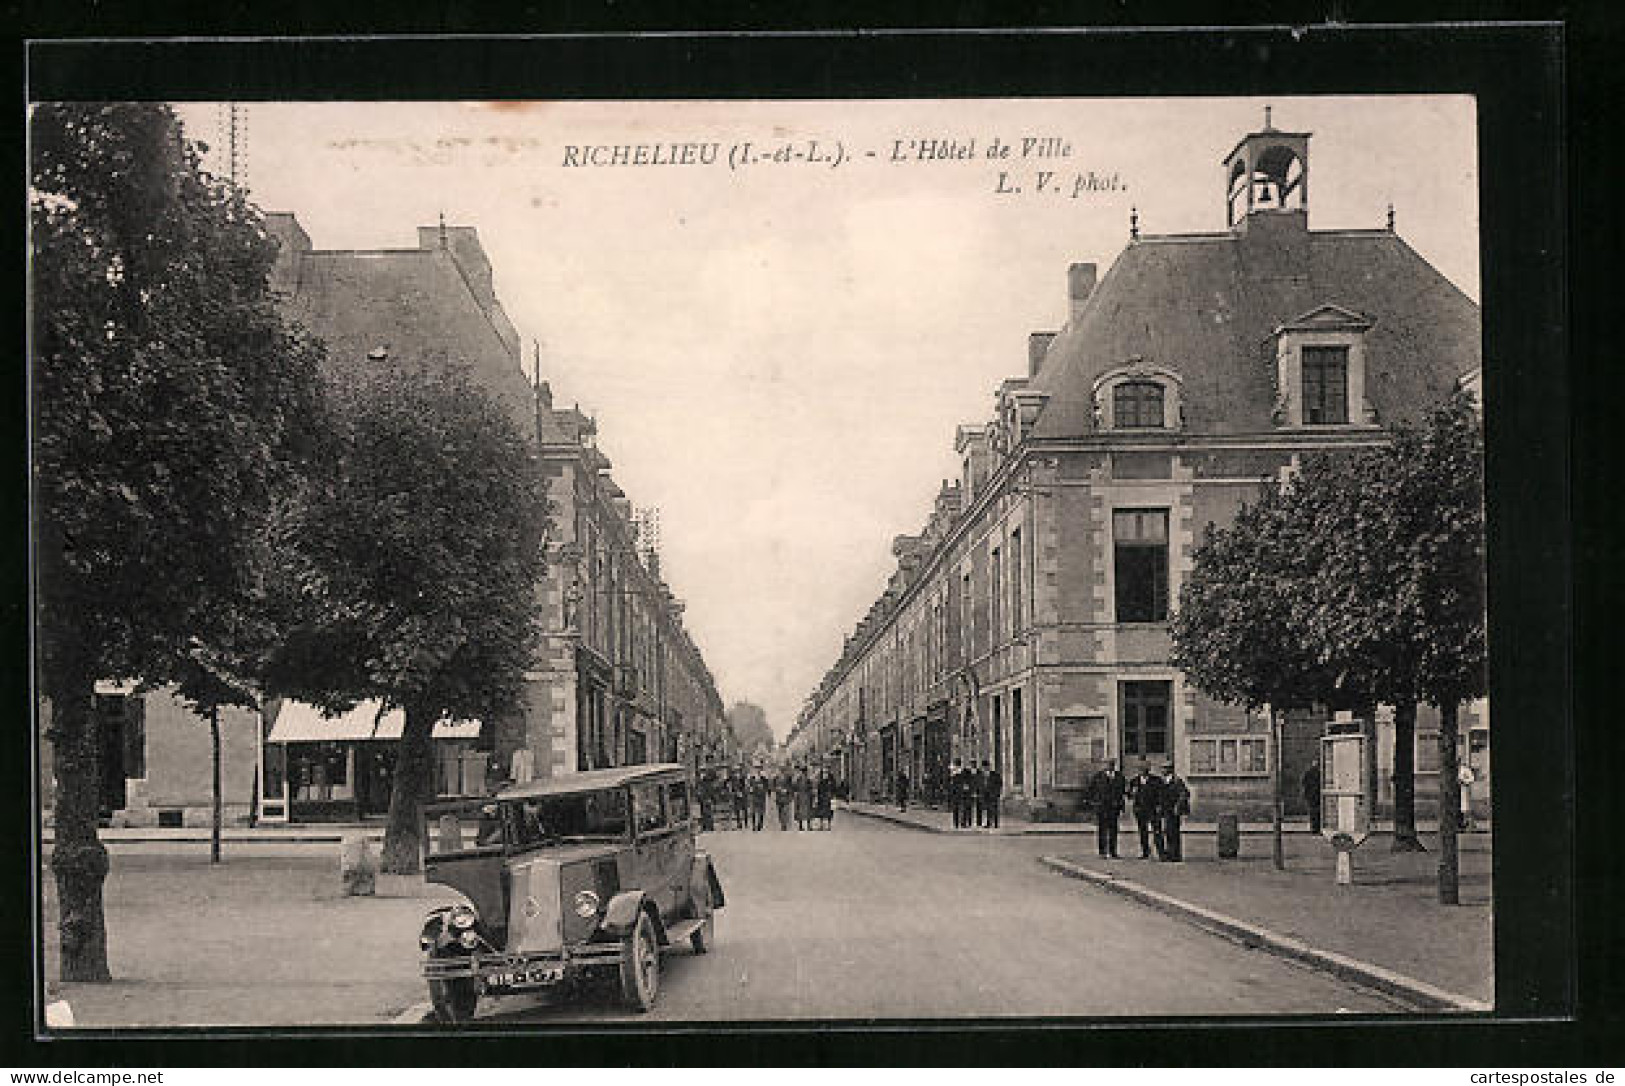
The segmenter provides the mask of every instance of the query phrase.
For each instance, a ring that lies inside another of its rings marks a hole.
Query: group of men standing
[[[987,760],[983,760],[980,766],[963,764],[961,759],[953,759],[948,781],[948,794],[952,808],[955,828],[995,828],[999,827],[1003,785],[1002,774]]]
[[[773,801],[780,829],[789,830],[792,817],[798,830],[832,829],[833,803],[837,790],[836,778],[826,769],[821,769],[815,778],[805,766],[786,766],[777,772],[735,767],[721,779],[710,769],[701,774],[700,795],[703,831],[714,829],[714,810],[719,804],[732,814],[732,829],[761,831],[764,827],[769,799]]]
[[[1165,764],[1162,777],[1155,776],[1147,765],[1131,780],[1126,780],[1115,762],[1111,762],[1091,780],[1089,795],[1096,813],[1098,851],[1101,857],[1118,858],[1119,820],[1127,804],[1132,807],[1137,823],[1143,858],[1151,858],[1153,842],[1159,860],[1178,862],[1182,860],[1182,820],[1190,812],[1190,793],[1186,782],[1178,776],[1172,762]]]

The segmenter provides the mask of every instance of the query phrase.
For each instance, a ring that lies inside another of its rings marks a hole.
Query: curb
[[[1065,828],[1040,830],[1028,828],[1001,828],[990,830],[975,828],[957,829],[949,827],[939,827],[925,824],[886,810],[866,810],[847,806],[842,809],[852,814],[884,821],[906,828],[928,833],[943,835],[1008,836],[1063,836],[1087,834],[1092,835],[1096,832],[1092,825],[1079,825],[1077,829]]]
[[[1151,889],[1132,881],[1095,871],[1055,856],[1042,856],[1038,861],[1051,869],[1137,901],[1241,943],[1298,962],[1356,984],[1419,1005],[1423,1010],[1483,1013],[1494,1012],[1491,1005],[1366,962],[1312,946],[1259,925],[1245,922]]]

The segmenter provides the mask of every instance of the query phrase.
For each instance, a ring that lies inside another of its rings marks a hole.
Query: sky
[[[576,403],[599,420],[599,445],[635,506],[659,508],[663,570],[725,699],[760,703],[781,738],[894,567],[891,539],[921,529],[941,480],[957,475],[954,427],[988,420],[1000,381],[1026,373],[1027,334],[1063,323],[1068,264],[1094,261],[1102,276],[1127,242],[1131,208],[1145,234],[1224,229],[1224,157],[1243,134],[1261,127],[1267,102],[1277,129],[1309,132],[1309,223],[1315,229],[1383,227],[1392,202],[1399,235],[1475,301],[1479,286],[1475,112],[1470,97],[1067,99],[795,102],[253,103],[242,107],[240,176],[262,210],[294,212],[318,249],[414,247],[418,225],[473,225],[492,263],[497,294],[561,406]],[[178,107],[189,133],[219,149],[223,108],[201,103]],[[660,164],[613,164],[616,146],[640,147]],[[921,157],[931,143],[960,157]]]

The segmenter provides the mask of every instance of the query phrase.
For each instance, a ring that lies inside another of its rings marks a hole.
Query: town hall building
[[[892,541],[898,569],[805,706],[791,741],[798,754],[836,760],[861,798],[892,796],[899,770],[927,800],[940,797],[952,757],[1000,766],[1009,809],[1039,817],[1066,817],[1082,807],[1089,778],[1110,759],[1130,773],[1172,761],[1191,784],[1197,818],[1225,810],[1256,818],[1269,811],[1278,769],[1294,783],[1315,753],[1325,714],[1292,714],[1279,750],[1266,718],[1207,698],[1172,664],[1169,620],[1206,524],[1223,524],[1285,477],[1304,453],[1381,443],[1386,426],[1416,422],[1481,370],[1480,308],[1403,241],[1392,220],[1369,229],[1314,230],[1310,222],[1310,133],[1278,130],[1267,121],[1231,148],[1214,179],[1225,206],[1224,229],[1204,233],[1144,234],[1132,218],[1129,243],[1102,277],[1091,262],[1067,270],[1068,316],[1060,330],[1031,336],[1027,371],[999,385],[992,418],[956,431],[961,478],[944,484],[922,530]],[[1470,757],[1487,781],[1487,722],[1482,704],[1463,717]],[[1418,723],[1419,772],[1434,766],[1425,712]]]

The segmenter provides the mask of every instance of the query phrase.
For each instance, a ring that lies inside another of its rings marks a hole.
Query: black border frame
[[[1577,909],[1603,906],[1602,885],[1576,881],[1573,711],[1570,682],[1573,622],[1572,572],[1570,387],[1567,349],[1565,31],[1561,24],[1062,30],[796,32],[790,35],[663,33],[651,36],[573,34],[541,38],[431,37],[341,40],[83,40],[88,15],[62,10],[36,33],[81,37],[21,45],[30,99],[165,98],[746,98],[1466,93],[1478,98],[1491,565],[1492,693],[1498,762],[1530,769],[1497,777],[1497,1020],[1412,1019],[1379,1025],[1292,1019],[1029,1024],[887,1023],[861,1028],[785,1024],[426,1037],[316,1030],[278,1041],[260,1031],[27,1042],[7,1055],[18,1063],[125,1065],[553,1063],[829,1063],[1482,1064],[1498,1049],[1521,1066],[1592,1057],[1616,1011],[1580,994]],[[125,18],[98,12],[99,25],[126,34],[160,29],[150,9]],[[453,11],[421,29],[456,34],[478,17]],[[241,10],[226,8],[210,30],[251,30]],[[25,798],[28,766],[19,760],[5,771]],[[6,700],[31,719],[27,683]],[[32,987],[26,947],[12,990]],[[14,178],[25,179],[20,138],[10,146]],[[6,571],[24,599],[25,566],[11,561]],[[5,420],[23,434],[21,395]],[[7,812],[25,828],[33,819],[15,805]],[[10,553],[27,560],[26,537]]]

